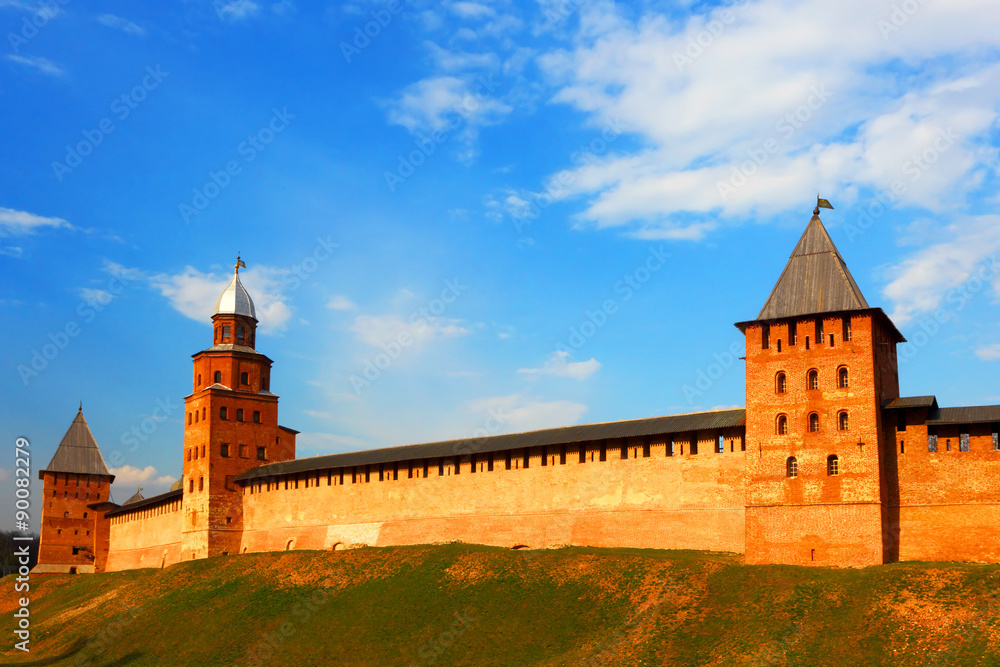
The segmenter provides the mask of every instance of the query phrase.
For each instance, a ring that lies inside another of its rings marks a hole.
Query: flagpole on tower
[[[819,194],[817,194],[817,203],[816,207],[813,212],[814,217],[819,215],[819,209],[822,208],[833,210],[834,208],[831,203],[827,200],[819,197]]]

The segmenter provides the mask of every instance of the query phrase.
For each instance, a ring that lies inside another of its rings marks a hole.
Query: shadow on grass
[[[131,664],[143,657],[140,651],[133,651],[122,657],[115,660],[103,660],[99,657],[86,656],[81,659],[80,655],[88,645],[88,640],[81,637],[60,654],[37,660],[14,663],[20,667],[39,667],[64,663],[92,667],[119,667]],[[75,657],[75,661],[69,662]]]

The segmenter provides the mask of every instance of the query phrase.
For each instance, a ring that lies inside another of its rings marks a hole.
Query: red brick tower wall
[[[821,315],[770,323],[768,346],[764,348],[764,323],[754,323],[746,328],[747,370],[747,562],[858,566],[884,562],[880,443],[881,400],[889,394],[898,395],[895,367],[894,341],[887,347],[882,344],[888,332],[874,310],[861,314],[850,314],[850,340],[845,340],[842,315]],[[837,475],[828,474],[828,456],[837,455]],[[788,457],[797,459],[797,477],[788,477]],[[819,432],[809,431],[810,414],[819,415]],[[839,369],[848,370],[848,387],[839,387]],[[797,342],[789,345],[789,323],[796,323]],[[785,393],[778,393],[777,374],[785,373]],[[809,387],[809,371],[818,372],[818,388]],[[787,418],[787,434],[779,434],[778,417]],[[839,414],[848,414],[848,428],[840,431]],[[822,339],[816,337],[817,317],[822,321]]]
[[[95,573],[98,554],[95,539],[95,510],[88,508],[88,504],[107,500],[110,488],[111,477],[44,471],[42,475],[44,500],[38,562],[33,572]]]
[[[278,426],[278,397],[270,392],[271,360],[253,350],[256,320],[234,315],[216,315],[213,319],[214,347],[194,355],[193,374],[194,393],[185,398],[184,482],[182,560],[238,552],[241,537],[243,509],[241,496],[233,480],[236,475],[265,463],[293,459],[295,455],[294,433]],[[223,326],[230,326],[230,339],[223,339]],[[235,339],[240,326],[245,332],[242,342]],[[220,378],[216,384],[216,372]]]

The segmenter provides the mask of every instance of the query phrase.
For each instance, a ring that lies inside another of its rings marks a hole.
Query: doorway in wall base
[[[523,544],[519,544],[512,547],[513,550],[525,550],[530,549],[530,547],[526,545]]]
[[[333,551],[342,551],[346,549],[345,545],[341,542],[338,542],[333,545],[332,550]]]
[[[78,568],[76,567],[70,567],[69,572],[69,574],[77,574],[78,572]]]
[[[292,548],[294,544],[294,539],[292,539],[287,542],[285,550],[289,552]]]

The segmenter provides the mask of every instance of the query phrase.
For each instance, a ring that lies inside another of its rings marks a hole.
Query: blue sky
[[[903,395],[936,394],[942,406],[1000,403],[996,379],[1000,354],[998,168],[1000,93],[1000,6],[993,2],[738,2],[732,5],[580,2],[217,2],[115,3],[1,0],[0,91],[4,100],[0,130],[0,308],[5,359],[0,437],[29,436],[37,470],[47,463],[82,399],[92,431],[118,474],[115,499],[163,491],[182,472],[182,399],[191,388],[190,355],[210,344],[210,311],[240,251],[262,326],[256,347],[275,361],[271,389],[281,396],[281,423],[300,431],[299,456],[458,437],[743,405],[743,363],[729,357],[743,339],[732,323],[755,317],[810,216],[817,191],[837,207],[822,216],[870,304],[884,308],[911,341],[900,369]],[[10,481],[13,455],[0,465],[0,481]]]

